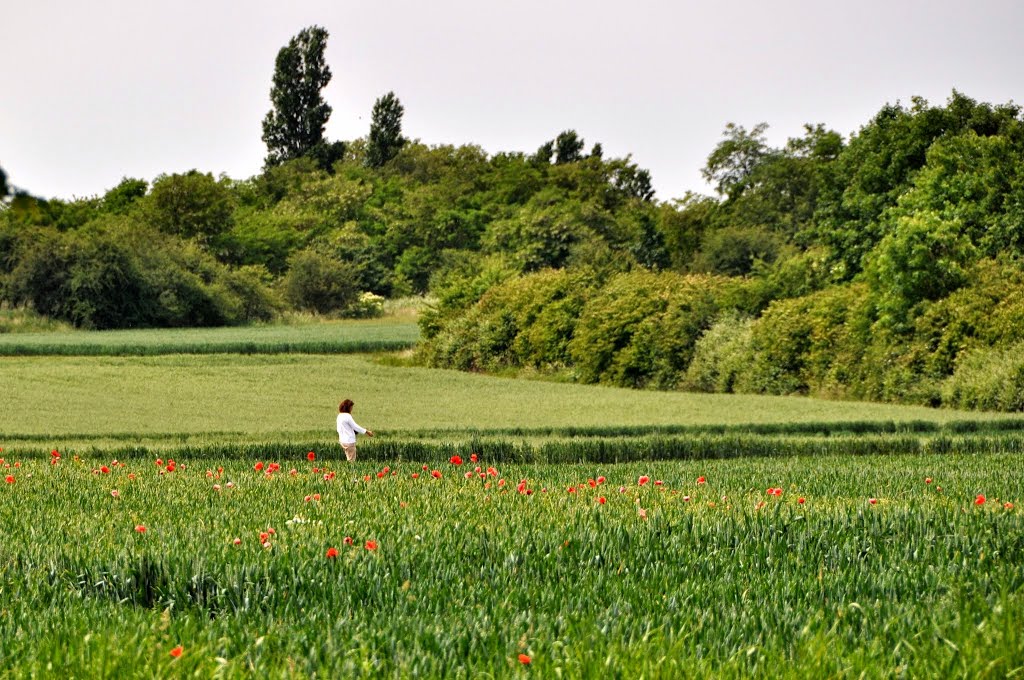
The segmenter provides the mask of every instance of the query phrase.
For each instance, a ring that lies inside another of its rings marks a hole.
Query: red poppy
[[[472,479],[475,474],[473,471],[467,471],[463,476],[467,479]]]
[[[597,482],[593,479],[588,479],[588,486],[592,488],[596,488],[597,484]]]
[[[171,649],[169,653],[171,657],[177,658],[181,656],[183,652],[183,646],[179,645]]]
[[[377,476],[378,479],[384,478],[386,473],[382,471],[380,472],[378,472],[376,476]]]
[[[464,462],[463,461],[461,457],[457,455],[450,457],[450,463],[451,463],[455,465],[460,465]]]
[[[1004,503],[1004,509],[1008,510],[1012,510],[1014,507],[1014,503],[1008,501]]]
[[[257,462],[254,466],[254,470],[258,472],[263,470],[264,468],[264,463],[262,462]]]
[[[7,475],[5,478],[5,482],[9,484],[13,484],[16,481],[14,476],[12,475]]]
[[[801,504],[805,504],[805,499],[804,497],[801,497],[798,499],[798,503]]]
[[[110,470],[110,468],[105,465],[102,465],[100,469],[101,473],[105,474],[109,474]]]
[[[986,497],[982,494],[978,494],[976,497],[975,501],[975,505],[982,505],[987,501]]]
[[[531,659],[528,655],[520,653],[518,657],[519,662],[524,665],[528,665],[531,663]]]
[[[697,479],[697,485],[701,485],[706,483],[706,478],[703,476],[699,476]]]
[[[470,457],[471,461],[475,463],[479,460],[478,456],[476,453],[472,453]]]
[[[493,467],[488,467],[487,470],[487,474],[493,476],[498,476],[498,474],[497,470]]]
[[[643,475],[638,478],[638,485],[641,486],[646,485],[650,480],[649,476],[645,475]]]
[[[59,458],[60,457],[60,453],[55,449],[51,451],[51,457],[55,458]]]
[[[606,498],[603,496],[602,496],[598,498],[597,501],[600,504],[605,504],[606,502]]]
[[[574,493],[576,492],[576,488],[574,486],[570,486],[567,488],[567,492],[570,493]]]
[[[176,468],[175,464],[172,460],[166,467],[166,471],[169,472],[175,472]]]
[[[155,465],[159,467],[162,467],[164,464],[162,459],[158,458],[155,462]]]
[[[874,505],[878,502],[876,498],[870,498],[869,501],[870,504]]]
[[[657,480],[653,483],[657,486],[661,486],[665,483],[661,480]]]
[[[437,470],[433,470],[430,475],[436,479],[438,479],[442,478],[442,473],[441,472]]]
[[[428,467],[429,466],[425,464],[423,465],[422,466],[422,470],[424,470],[425,471],[429,469]]]
[[[926,477],[924,481],[925,481],[926,484],[931,484],[933,480],[929,477]]]
[[[596,481],[598,485],[605,483],[606,479],[604,476],[599,476]]]
[[[314,501],[320,501],[321,497],[322,496],[318,493],[314,493],[312,496]]]
[[[336,558],[338,554],[337,548],[331,547],[327,549],[326,556],[328,558]]]
[[[418,473],[412,473],[411,476],[412,479],[418,479],[419,475]]]
[[[315,452],[311,451],[310,450],[307,454],[307,459],[310,461],[315,461],[316,457],[316,456]]]
[[[378,548],[378,544],[372,540],[366,540],[365,547],[367,550],[374,551]]]
[[[141,533],[145,533],[147,529],[144,525],[136,525],[134,529],[136,532]]]
[[[353,540],[351,537],[347,536],[343,538],[343,543],[347,546],[352,546],[353,544]]]

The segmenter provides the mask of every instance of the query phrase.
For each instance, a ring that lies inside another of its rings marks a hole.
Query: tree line
[[[1024,325],[1024,124],[1019,106],[978,102],[955,90],[942,106],[915,97],[909,104],[887,104],[849,138],[817,123],[777,148],[766,142],[767,125],[728,125],[702,171],[715,193],[657,201],[649,172],[627,158],[606,158],[600,143],[588,145],[576,130],[563,130],[532,153],[488,153],[476,145],[430,146],[402,136],[403,106],[393,92],[376,100],[367,137],[333,142],[323,137],[331,109],[319,94],[332,75],[323,58],[328,32],[315,26],[298,33],[278,54],[263,135],[268,151],[262,172],[242,181],[193,170],[145,180],[129,177],[101,197],[44,200],[0,182],[8,196],[0,213],[0,304],[95,328],[232,324],[272,318],[292,308],[323,314],[369,314],[378,299],[429,293],[437,302],[422,320],[424,362],[476,370],[534,370],[574,380],[646,387],[825,395],[1005,409],[1024,409],[1024,362],[1019,329]]]

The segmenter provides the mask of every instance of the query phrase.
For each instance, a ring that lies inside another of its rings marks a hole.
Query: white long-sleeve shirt
[[[339,413],[337,417],[337,429],[339,436],[340,444],[354,444],[356,441],[356,433],[365,433],[366,429],[357,424],[349,413]]]

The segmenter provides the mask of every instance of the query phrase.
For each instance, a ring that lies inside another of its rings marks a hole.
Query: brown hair
[[[345,399],[340,403],[339,408],[339,413],[351,413],[352,407],[354,406],[354,402],[350,399]]]

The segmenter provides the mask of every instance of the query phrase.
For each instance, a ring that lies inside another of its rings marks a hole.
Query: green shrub
[[[980,410],[1024,411],[1024,341],[1007,348],[981,348],[968,351],[961,359],[953,375],[943,383],[941,391],[943,404],[950,407]]]
[[[686,372],[682,386],[686,389],[705,392],[732,393],[740,376],[750,368],[753,359],[751,347],[753,319],[733,311],[728,311],[717,319],[714,323],[695,343],[693,358]]]
[[[713,276],[685,276],[673,273],[654,274],[643,269],[614,277],[589,300],[579,320],[569,351],[579,377],[583,382],[599,382],[625,386],[650,386],[672,389],[678,385],[691,359],[697,338],[711,325],[722,309],[721,301],[735,296],[743,281]]]
[[[325,314],[344,311],[358,300],[358,292],[354,272],[345,263],[311,250],[304,250],[293,254],[289,259],[289,270],[283,281],[284,297],[297,309]]]
[[[464,312],[441,322],[436,333],[421,347],[421,354],[430,365],[475,370],[493,370],[502,368],[527,366],[544,369],[558,369],[570,363],[568,344],[575,331],[576,322],[593,285],[589,275],[583,272],[547,270],[508,280],[491,288],[479,301]]]
[[[755,361],[734,386],[736,391],[778,394],[813,393],[840,397],[863,378],[862,361],[870,339],[871,309],[866,287],[862,284],[829,288],[807,296],[773,302],[753,325],[751,344]]]

